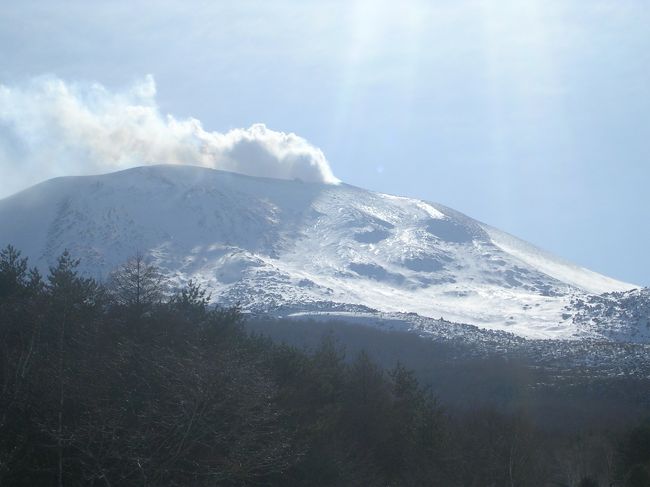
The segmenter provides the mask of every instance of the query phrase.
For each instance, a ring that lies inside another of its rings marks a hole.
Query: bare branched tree
[[[138,253],[115,270],[111,275],[109,281],[110,294],[117,304],[134,309],[138,313],[144,312],[151,306],[160,302],[164,296],[165,280],[157,267],[147,262],[142,254]]]

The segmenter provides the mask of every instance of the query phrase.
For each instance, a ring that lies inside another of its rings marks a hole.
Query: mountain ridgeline
[[[647,314],[650,293],[555,258],[525,242],[443,206],[418,200],[376,193],[343,184],[323,184],[256,178],[198,167],[161,165],[142,167],[100,176],[55,178],[0,201],[0,245],[15,244],[44,273],[64,250],[81,259],[80,274],[101,280],[128,257],[141,252],[180,288],[190,280],[210,289],[213,302],[226,306],[239,303],[245,311],[297,316],[370,317],[373,323],[386,312],[408,329],[415,328],[405,313],[415,313],[422,318],[417,333],[435,335],[440,328],[438,319],[533,339],[647,342],[650,337]]]

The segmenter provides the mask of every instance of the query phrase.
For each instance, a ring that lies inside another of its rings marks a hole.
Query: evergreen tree
[[[4,300],[13,295],[17,294],[26,287],[28,280],[27,258],[20,258],[21,252],[9,245],[0,251],[0,299]]]

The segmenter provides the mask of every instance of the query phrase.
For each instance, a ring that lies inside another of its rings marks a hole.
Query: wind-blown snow
[[[26,86],[17,87],[0,85],[0,169],[3,175],[0,185],[0,194],[6,194],[44,179],[62,175],[102,173],[144,164],[163,163],[198,165],[254,176],[315,182],[337,183],[323,152],[296,134],[274,131],[259,122],[246,129],[236,129],[223,133],[205,130],[200,121],[192,118],[182,119],[161,113],[156,101],[156,87],[153,77],[149,76],[126,90],[113,92],[98,84],[69,84],[57,78],[38,78]]]
[[[0,245],[13,243],[44,269],[66,248],[81,259],[86,271],[100,277],[138,251],[147,253],[178,285],[192,278],[211,288],[214,299],[224,303],[240,303],[251,309],[289,308],[295,312],[340,309],[373,309],[389,312],[409,312],[537,338],[574,338],[598,336],[594,329],[573,320],[572,303],[597,291],[617,291],[634,287],[560,261],[524,243],[442,205],[371,192],[344,184],[334,185],[257,178],[190,166],[150,166],[99,176],[57,178],[0,201]]]
[[[513,256],[520,259],[525,263],[534,267],[548,275],[561,281],[593,293],[600,293],[629,290],[638,286],[616,280],[589,270],[558,258],[524,241],[490,226],[484,224],[483,227],[489,235],[493,243],[504,251]]]

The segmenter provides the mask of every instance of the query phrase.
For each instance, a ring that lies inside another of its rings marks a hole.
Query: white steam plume
[[[0,197],[40,180],[62,175],[106,172],[138,165],[165,163],[198,165],[250,175],[283,179],[299,179],[309,182],[337,183],[323,152],[295,134],[270,130],[263,124],[255,124],[247,129],[235,129],[226,133],[210,132],[203,129],[200,121],[192,118],[180,120],[170,115],[162,116],[156,102],[156,85],[151,75],[122,92],[111,92],[101,85],[69,84],[57,78],[37,78],[24,87],[0,85]]]

